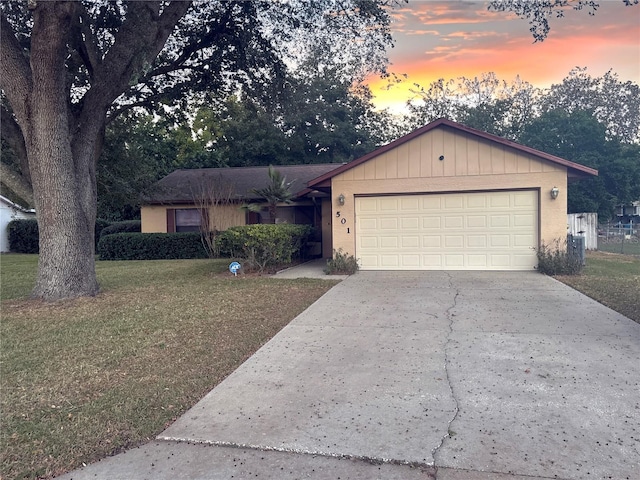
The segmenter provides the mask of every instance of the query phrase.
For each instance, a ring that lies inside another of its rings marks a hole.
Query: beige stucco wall
[[[194,205],[181,205],[177,206],[173,205],[162,206],[152,205],[146,205],[141,207],[141,231],[144,233],[167,233],[167,209],[174,208],[199,208]],[[232,226],[245,225],[246,221],[245,211],[237,205],[227,205],[229,206],[212,207],[209,211],[210,219],[220,232]]]
[[[162,206],[145,205],[141,207],[141,232],[146,233],[167,233],[167,228],[166,211],[168,207]]]
[[[525,189],[539,189],[540,239],[546,243],[566,236],[567,174],[565,167],[547,162],[498,144],[463,133],[441,128],[428,132],[370,160],[338,175],[332,179],[332,236],[334,249],[342,248],[346,253],[355,254],[355,195],[395,194]],[[554,186],[559,188],[560,194],[556,200],[552,200],[549,193]],[[345,205],[340,206],[337,199],[341,193],[346,197]]]

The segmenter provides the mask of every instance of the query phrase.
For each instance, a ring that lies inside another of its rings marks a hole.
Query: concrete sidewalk
[[[346,275],[327,275],[324,271],[324,269],[327,265],[327,259],[315,259],[278,272],[274,276],[275,278],[284,279],[309,278],[315,278],[329,280],[343,280],[349,277]]]
[[[229,478],[453,479],[610,478],[640,478],[640,326],[552,279],[533,272],[360,272],[337,285],[297,318],[152,443],[63,476],[67,479],[148,478],[224,479]]]

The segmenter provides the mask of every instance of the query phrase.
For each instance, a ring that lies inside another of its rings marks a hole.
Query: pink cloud
[[[408,80],[388,90],[383,90],[384,83],[372,79],[370,84],[379,104],[404,102],[411,94],[410,90],[414,81],[424,86],[440,78],[474,77],[493,70],[500,79],[510,81],[518,75],[524,80],[542,87],[559,82],[576,66],[586,66],[591,75],[598,76],[611,69],[620,75],[621,80],[640,81],[640,7],[624,7],[621,2],[604,2],[594,17],[582,12],[568,11],[563,19],[550,19],[551,33],[545,42],[533,44],[527,21],[499,12],[487,12],[484,4],[476,2],[417,2],[395,12],[393,28],[397,47],[391,51],[392,72],[408,74]]]

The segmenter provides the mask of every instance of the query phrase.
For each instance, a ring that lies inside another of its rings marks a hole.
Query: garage
[[[535,249],[538,244],[538,192],[533,190],[389,196],[355,197],[356,237],[356,255],[363,270],[531,270],[536,264],[536,254]]]
[[[303,194],[323,196],[323,228],[330,233],[331,250],[355,256],[362,270],[532,270],[537,264],[537,251],[541,245],[562,245],[567,236],[567,196],[569,183],[597,175],[596,170],[445,119],[439,119],[309,182]]]

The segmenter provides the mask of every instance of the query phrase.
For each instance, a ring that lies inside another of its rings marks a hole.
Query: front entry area
[[[355,197],[356,223],[356,254],[363,270],[532,270],[537,263],[536,252],[539,236],[538,190],[516,190],[464,193],[374,196]]]

